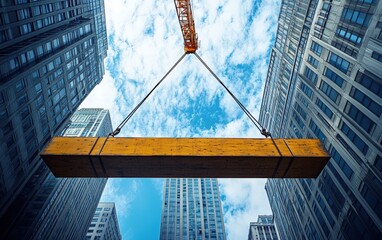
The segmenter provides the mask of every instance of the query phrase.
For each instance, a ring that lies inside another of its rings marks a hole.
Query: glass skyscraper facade
[[[32,196],[20,212],[12,209],[11,212],[19,213],[13,217],[13,223],[7,227],[4,237],[11,239],[84,239],[90,223],[107,181],[105,178],[55,178],[51,172],[40,176],[42,182],[38,186],[34,186],[34,192]],[[86,137],[105,136],[112,131],[111,119],[108,110],[100,109],[80,109],[74,113],[61,136]]]
[[[363,0],[355,1],[343,0],[333,1],[282,1],[279,23],[275,46],[272,51],[260,114],[260,121],[276,138],[319,138],[333,157],[317,179],[269,179],[266,184],[266,189],[274,216],[276,225],[281,239],[382,239],[382,81],[381,77],[382,61],[381,57],[382,49],[382,3],[377,0]],[[302,33],[306,30],[307,36],[299,35],[294,32],[301,16],[303,20]],[[301,11],[300,5],[309,6],[305,16]],[[296,42],[303,48],[301,52],[292,44]],[[293,62],[294,68],[289,68],[285,62]],[[295,58],[289,58],[296,52]]]
[[[26,230],[21,231],[13,230],[17,227],[32,225],[40,211],[36,210],[29,212],[30,202],[40,197],[40,202],[35,205],[36,209],[43,208],[47,197],[55,186],[56,180],[50,177],[50,173],[38,154],[54,135],[59,135],[66,124],[70,116],[89,93],[101,80],[104,73],[103,59],[106,57],[107,41],[103,0],[73,0],[57,1],[53,0],[33,1],[16,0],[14,1],[0,1],[0,157],[0,221],[2,228],[0,239],[3,235],[12,234],[27,234]],[[49,227],[37,224],[36,230]],[[40,191],[42,186],[49,186],[44,193]],[[55,203],[57,197],[53,195],[50,204]],[[59,192],[66,189],[62,188]]]
[[[173,178],[164,180],[164,185],[161,226],[160,231],[160,239],[188,239],[193,240],[222,239],[226,239],[224,225],[224,221],[222,211],[217,179],[204,178],[200,179],[194,178]]]
[[[248,240],[278,240],[278,238],[277,234],[273,220],[273,216],[271,215],[259,215],[258,218],[257,222],[251,222],[250,225],[248,237]]]
[[[92,220],[89,228],[86,235],[86,240],[120,240],[122,239],[119,228],[117,215],[114,203],[110,202],[100,202],[97,207]]]

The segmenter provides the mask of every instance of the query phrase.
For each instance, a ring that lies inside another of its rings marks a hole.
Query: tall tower
[[[86,235],[86,240],[122,240],[121,234],[119,228],[117,215],[115,205],[113,202],[100,202],[97,207],[92,220],[89,228]]]
[[[381,76],[382,62],[382,19],[379,13],[382,11],[382,2],[377,0],[363,1],[327,1],[319,0],[315,9],[313,22],[309,27],[309,39],[296,39],[306,43],[301,59],[301,65],[289,73],[297,76],[293,89],[285,95],[282,87],[291,83],[281,76],[288,71],[273,64],[285,60],[290,50],[289,44],[282,45],[280,54],[274,57],[269,67],[268,74],[260,116],[260,121],[269,128],[275,137],[288,138],[306,138],[316,137],[320,139],[333,157],[317,179],[269,179],[266,184],[266,189],[274,215],[277,228],[282,239],[382,239],[382,123],[381,119],[382,109],[382,81]],[[279,28],[291,29],[292,23],[287,21],[300,15],[299,8],[292,8],[279,16]],[[282,39],[287,43],[295,38],[292,34]],[[287,7],[285,1],[282,5],[282,10]],[[287,106],[279,109],[279,104]],[[278,31],[277,36],[284,34]]]
[[[248,240],[278,240],[278,238],[272,215],[259,215],[258,218],[257,222],[251,222],[248,236]]]
[[[0,1],[0,154],[0,221],[3,226],[11,226],[15,218],[34,197],[36,192],[46,181],[49,171],[39,156],[39,153],[52,136],[60,134],[70,116],[89,93],[101,80],[104,73],[103,59],[106,57],[107,41],[104,8],[103,0],[77,0],[57,1],[53,0],[35,1],[16,1]],[[24,223],[28,225],[32,218]]]
[[[164,186],[164,193],[162,212],[161,228],[160,233],[160,239],[188,239],[192,240],[197,239],[205,240],[210,239],[226,239],[224,225],[223,217],[217,179],[212,179],[173,178],[169,179],[165,179]]]
[[[21,212],[14,209],[7,211],[16,215],[10,216],[12,221],[9,226],[4,226],[3,230],[4,237],[10,239],[81,239],[85,237],[87,231],[95,210],[107,181],[107,178],[55,178],[52,173],[48,173],[47,176],[39,176],[39,178],[43,178],[38,186],[33,186],[35,189],[33,195]],[[64,136],[88,137],[105,136],[112,131],[111,119],[108,110],[100,109],[80,109],[74,113],[62,134]]]

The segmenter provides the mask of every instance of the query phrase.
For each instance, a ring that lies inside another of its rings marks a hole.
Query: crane
[[[176,11],[178,18],[183,37],[184,41],[184,50],[186,54],[195,53],[198,48],[198,38],[197,34],[195,30],[195,27],[190,0],[174,0]]]
[[[174,0],[176,10],[184,41],[184,54],[147,95],[108,137],[84,137],[80,138],[60,137],[54,137],[40,155],[56,177],[186,177],[257,178],[308,178],[317,177],[330,158],[330,156],[318,139],[274,139],[251,114],[200,57],[196,52],[198,48],[198,38],[195,28],[191,5],[189,0]],[[126,123],[148,97],[177,65],[182,60],[186,54],[194,54],[233,98],[265,137],[271,137],[271,139],[208,138],[114,138]]]

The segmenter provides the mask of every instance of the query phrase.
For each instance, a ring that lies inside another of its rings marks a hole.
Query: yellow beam
[[[330,158],[320,141],[316,139],[274,139],[275,143],[270,139],[226,138],[87,138],[55,137],[40,155],[56,177],[188,177],[239,178],[313,178],[317,177]]]

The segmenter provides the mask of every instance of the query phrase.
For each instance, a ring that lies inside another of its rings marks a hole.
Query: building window
[[[40,19],[35,22],[35,27],[36,29],[40,29],[43,28],[43,23],[42,19]]]
[[[59,42],[58,38],[57,38],[52,41],[53,45],[53,49],[55,49],[59,48],[60,45]]]
[[[300,88],[310,99],[312,96],[313,92],[305,83],[301,82],[300,87]]]
[[[18,81],[15,86],[15,92],[18,93],[25,89],[25,83],[24,79],[22,79]]]
[[[333,113],[330,109],[330,108],[325,105],[318,97],[316,100],[316,104],[322,111],[325,115],[331,119],[333,115]]]
[[[317,68],[319,63],[319,61],[317,59],[310,55],[308,55],[308,60],[307,58],[308,63],[309,63],[315,68]]]
[[[325,75],[325,76],[333,82],[340,87],[342,87],[344,80],[344,79],[334,72],[329,68],[326,68]]]
[[[354,87],[353,86],[350,92],[350,96],[352,97],[359,102],[366,108],[372,112],[379,118],[382,112],[382,108],[381,105],[380,105],[373,100],[361,91]]]
[[[11,71],[19,67],[19,62],[17,58],[12,58],[14,59],[9,60],[9,64],[10,68]]]
[[[315,85],[316,85],[317,81],[317,74],[308,67],[305,68],[304,76],[308,79],[309,79],[312,84]]]
[[[296,113],[294,110],[292,115],[295,120],[301,129],[303,130],[305,125],[304,124],[304,123],[301,119]]]
[[[39,45],[36,49],[38,58],[39,57],[40,57],[44,54],[43,47],[41,44],[40,47]]]
[[[375,123],[368,117],[362,112],[357,108],[349,102],[348,101],[345,107],[344,112],[352,119],[361,127],[367,132],[370,133],[372,132],[375,126]]]
[[[340,97],[339,93],[335,90],[328,84],[324,81],[321,81],[321,83],[319,89],[327,96],[336,104],[338,104],[340,99]]]
[[[28,51],[27,52],[27,56],[28,62],[29,62],[33,61],[35,57],[33,49]]]
[[[334,226],[335,224],[335,222],[333,218],[328,210],[328,208],[327,208],[325,203],[319,194],[315,195],[317,196],[317,201],[325,216],[328,221],[330,226]]]
[[[19,20],[23,20],[31,17],[31,13],[29,8],[25,8],[23,9],[17,10],[18,14],[18,16]]]
[[[321,56],[322,50],[322,46],[313,41],[312,41],[310,50],[316,54],[316,55]]]
[[[337,37],[347,40],[355,44],[355,45],[359,45],[362,43],[363,37],[364,36],[359,33],[357,33],[349,29],[341,27],[338,27],[337,31],[336,32]]]
[[[59,66],[62,62],[61,57],[58,57],[54,60],[55,66]]]
[[[52,71],[54,69],[54,65],[53,61],[51,62],[50,62],[45,66],[47,66],[47,70],[50,71]]]
[[[377,52],[373,51],[372,55],[371,56],[372,58],[378,60],[376,61],[382,62],[382,54],[381,54]]]
[[[361,72],[358,72],[356,77],[356,81],[369,90],[374,93],[379,97],[382,98],[382,84],[375,80],[371,77]]]
[[[371,4],[375,1],[373,0],[357,0],[357,3],[364,4]]]
[[[348,179],[350,180],[353,174],[353,170],[350,167],[337,151],[335,148],[332,148],[330,152],[331,152],[331,156],[333,159],[337,164]]]
[[[331,53],[329,59],[329,63],[341,71],[346,74],[350,66],[350,63],[346,60],[342,58],[334,53]]]
[[[26,93],[22,94],[17,97],[17,103],[19,107],[28,101],[28,98]]]
[[[318,138],[324,143],[326,139],[326,136],[324,134],[319,128],[313,120],[311,118],[309,125],[309,126],[312,131],[316,136]]]
[[[299,104],[296,103],[295,106],[296,111],[297,111],[304,120],[306,120],[307,115],[306,113]]]
[[[360,11],[346,7],[344,9],[342,13],[341,19],[348,22],[353,23],[358,25],[367,27],[369,23],[370,17],[370,15]]]
[[[340,50],[344,53],[354,58],[357,58],[358,53],[358,49],[350,45],[345,42],[341,41],[337,41],[333,40],[331,44],[331,45]]]
[[[365,155],[367,154],[369,148],[365,142],[352,130],[349,127],[345,122],[342,122],[342,125],[340,129],[355,146]]]
[[[51,42],[47,42],[45,45],[46,52],[49,53],[52,51],[52,47]]]
[[[20,26],[20,32],[22,35],[32,32],[32,25],[31,23],[28,23],[24,24]]]

